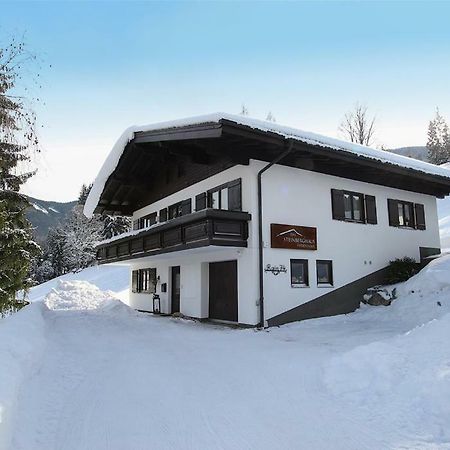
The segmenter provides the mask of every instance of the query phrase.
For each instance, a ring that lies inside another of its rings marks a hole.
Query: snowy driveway
[[[401,347],[408,324],[397,320],[382,320],[383,310],[365,309],[352,315],[305,322],[263,332],[232,329],[137,313],[112,300],[102,307],[101,301],[91,309],[50,309],[36,303],[10,319],[26,323],[33,309],[42,308],[44,344],[40,356],[25,375],[11,412],[9,449],[21,450],[235,449],[420,449],[449,448],[447,422],[449,415],[444,403],[424,403],[427,417],[437,416],[431,421],[424,420],[407,400],[410,396],[395,397],[394,390],[401,391],[410,368]],[[450,355],[444,348],[437,363],[440,367]],[[444,379],[440,394],[446,396],[449,378]],[[377,379],[385,380],[380,385],[369,377],[378,369]],[[386,373],[395,374],[397,386],[389,386],[393,381]],[[397,359],[405,369],[405,373],[398,372]],[[50,307],[58,308],[58,302],[46,301]],[[393,347],[378,342],[397,342]]]

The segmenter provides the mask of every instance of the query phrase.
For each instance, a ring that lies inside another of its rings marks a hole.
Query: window
[[[333,286],[332,260],[316,260],[317,283],[318,285],[327,286]]]
[[[137,270],[132,272],[132,292],[137,293],[156,293],[156,268],[148,268]]]
[[[179,203],[169,206],[168,211],[168,220],[173,219],[182,215],[182,205],[180,201]]]
[[[357,193],[353,193],[344,191],[344,215],[346,220],[362,221],[363,215],[364,217],[363,210],[363,194]]]
[[[389,225],[396,227],[417,229],[422,230],[426,229],[424,205],[400,200],[388,199],[388,203]]]
[[[304,259],[290,259],[291,279],[291,287],[305,287],[309,286],[308,267],[308,260]]]
[[[239,211],[241,210],[241,179],[233,181],[217,187],[213,189],[208,192],[208,206],[211,208],[224,210]]]
[[[174,218],[183,216],[191,213],[192,205],[191,199],[187,199],[185,200],[177,203],[170,206],[169,205],[168,212],[168,219],[174,219]]]
[[[373,224],[377,224],[376,201],[374,196],[348,191],[332,189],[331,191],[332,205],[332,215],[333,219],[338,220],[353,222]]]

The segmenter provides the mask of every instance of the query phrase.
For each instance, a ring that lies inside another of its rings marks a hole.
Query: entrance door
[[[171,312],[172,314],[180,312],[180,266],[175,266],[171,268]]]
[[[209,317],[215,319],[238,322],[238,301],[237,278],[237,260],[231,261],[209,263]]]

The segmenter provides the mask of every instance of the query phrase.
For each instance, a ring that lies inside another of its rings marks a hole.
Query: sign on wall
[[[274,248],[299,249],[308,250],[317,250],[317,229],[314,227],[308,227],[283,224],[271,224],[271,247]]]

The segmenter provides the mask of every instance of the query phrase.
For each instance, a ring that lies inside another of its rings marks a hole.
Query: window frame
[[[331,260],[327,260],[319,259],[321,260],[316,260],[316,282],[318,287],[334,287],[333,263],[333,261]],[[325,264],[329,266],[329,271],[330,281],[325,282],[321,281],[319,281],[319,269],[318,271],[319,264]]]
[[[207,191],[207,204],[208,208],[220,210],[231,211],[242,211],[242,179],[238,178],[229,182],[219,185]],[[238,198],[239,207],[237,208],[230,209],[230,198],[231,198],[229,190],[235,186],[239,186],[239,200]],[[214,207],[212,199],[215,193],[218,193],[219,197],[219,207]],[[222,202],[223,200],[223,196],[221,192],[227,189],[226,199],[227,197],[227,203],[226,208],[223,208]]]
[[[414,229],[416,228],[415,223],[416,223],[415,216],[414,204],[413,202],[403,201],[397,201],[397,207],[399,211],[400,207],[399,209],[400,206],[402,210],[402,217],[404,224],[400,224],[400,213],[398,216],[399,223],[398,227],[401,228],[407,228]],[[407,225],[405,221],[406,213],[405,215],[406,209],[407,207],[409,210],[409,221]]]
[[[157,273],[156,268],[146,268],[142,269],[137,269],[132,272],[132,292],[135,293],[153,294],[156,293],[156,287]]]
[[[353,191],[343,190],[344,202],[344,221],[348,222],[361,223],[366,223],[365,216],[365,194],[358,192]],[[346,195],[350,196],[351,210],[351,218],[345,217],[346,210],[345,205],[345,197]],[[355,203],[355,196],[358,196],[360,200],[360,209],[359,207],[360,218],[355,220],[355,210],[356,212]]]
[[[308,259],[300,259],[296,258],[294,259],[290,259],[290,278],[291,288],[306,288],[310,286],[309,281],[309,266]],[[303,265],[303,268],[305,277],[305,282],[303,283],[297,282],[293,282],[293,264],[299,264]]]

